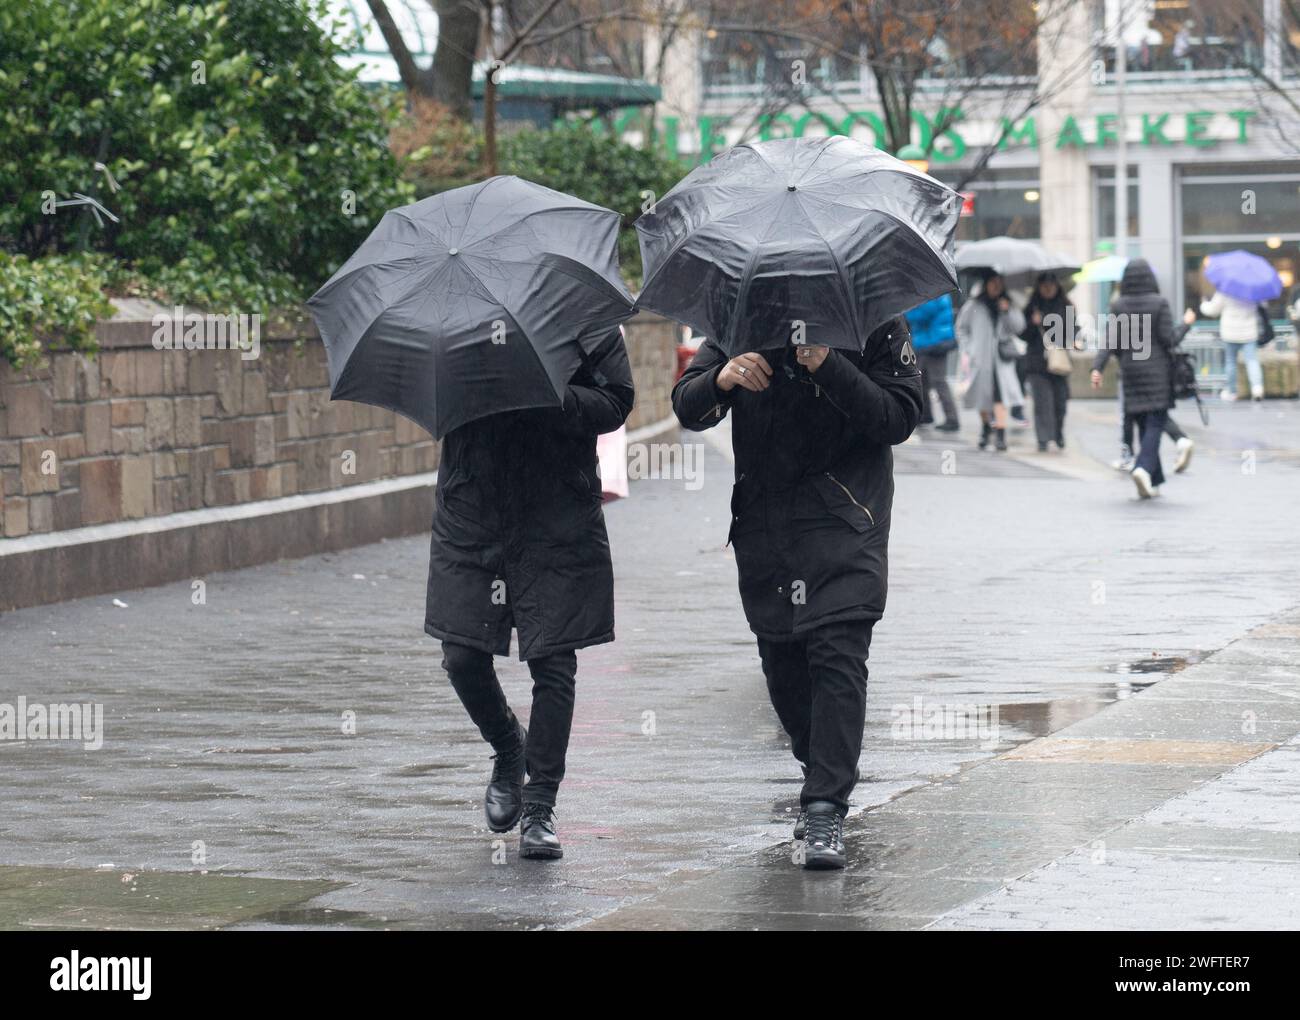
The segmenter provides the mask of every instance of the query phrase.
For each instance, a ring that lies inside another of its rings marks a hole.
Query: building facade
[[[1175,308],[1194,304],[1205,287],[1201,262],[1210,252],[1244,247],[1272,261],[1287,288],[1270,310],[1280,322],[1300,293],[1300,23],[1280,0],[1045,0],[1026,7],[1029,39],[1000,58],[995,50],[1015,34],[958,49],[937,35],[927,44],[936,59],[913,89],[912,142],[927,151],[930,174],[968,193],[958,241],[1002,234],[1034,239],[1083,261],[1116,251],[1116,166],[1126,165],[1129,255],[1146,257]],[[841,46],[828,56],[810,55],[804,42],[761,44],[704,26],[675,34],[657,115],[667,146],[689,161],[702,160],[743,139],[841,132],[887,148],[884,111],[866,61],[847,60]],[[1109,295],[1096,285],[1076,288],[1075,300],[1087,310],[1103,305]],[[1117,60],[1121,45],[1126,69],[1121,82]],[[658,40],[651,35],[646,49],[658,54]]]

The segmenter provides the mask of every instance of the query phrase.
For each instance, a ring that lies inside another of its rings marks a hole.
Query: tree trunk
[[[484,102],[484,160],[488,177],[497,176],[496,113],[496,105],[497,91],[494,79],[495,69],[489,66],[485,79]]]
[[[439,17],[438,41],[432,69],[430,97],[449,108],[454,117],[467,121],[472,120],[472,75],[475,55],[478,47],[483,6],[480,0],[436,0],[434,5]]]

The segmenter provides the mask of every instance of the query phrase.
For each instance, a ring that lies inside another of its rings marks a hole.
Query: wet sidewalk
[[[731,467],[713,445],[704,447],[702,488],[678,479],[643,480],[607,511],[617,575],[618,641],[580,653],[577,716],[558,816],[567,856],[553,865],[517,860],[517,833],[501,839],[485,830],[480,803],[489,760],[440,671],[437,647],[421,630],[428,539],[416,538],[208,577],[202,605],[185,583],[0,615],[0,703],[90,701],[105,706],[104,746],[96,751],[57,741],[0,742],[7,810],[0,817],[0,927],[710,927],[1294,926],[1300,883],[1284,844],[1294,838],[1300,647],[1294,530],[1284,525],[1300,491],[1300,409],[1290,404],[1235,405],[1192,433],[1201,445],[1190,472],[1172,479],[1162,500],[1137,504],[1129,483],[1104,467],[1117,435],[1113,402],[1075,402],[1067,454],[1037,455],[1023,432],[1005,457],[974,450],[971,435],[920,438],[899,449],[889,610],[873,641],[867,734],[850,830],[852,869],[841,875],[805,875],[789,862],[799,773],[767,701],[754,644],[741,615],[726,532]],[[497,661],[512,704],[526,705],[528,675],[518,662]],[[936,706],[945,721],[931,732],[923,722]]]

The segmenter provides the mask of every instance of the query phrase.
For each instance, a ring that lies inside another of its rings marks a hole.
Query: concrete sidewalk
[[[888,613],[873,642],[867,732],[850,833],[854,868],[842,875],[805,875],[787,859],[799,774],[769,705],[724,546],[731,466],[708,445],[700,489],[670,478],[633,482],[632,497],[607,508],[617,579],[618,641],[580,653],[577,715],[559,817],[567,857],[554,865],[517,861],[515,833],[502,840],[484,829],[480,800],[490,761],[440,671],[437,645],[421,633],[427,538],[406,539],[208,577],[202,605],[188,582],[0,614],[0,703],[100,702],[106,711],[102,749],[54,741],[0,742],[7,810],[0,816],[0,927],[553,927],[603,926],[880,927],[1048,925],[1120,924],[1126,882],[1169,881],[1170,895],[1131,904],[1133,925],[1285,925],[1300,876],[1253,854],[1280,853],[1289,816],[1269,791],[1295,789],[1283,766],[1294,752],[1296,556],[1288,515],[1300,490],[1300,415],[1291,403],[1218,410],[1190,472],[1171,481],[1162,500],[1136,503],[1130,483],[1102,467],[1117,437],[1114,403],[1075,403],[1067,455],[1033,453],[1031,437],[1014,432],[1008,456],[975,451],[972,434],[921,437],[899,449]],[[928,708],[998,714],[992,733],[898,732],[897,720]],[[1184,912],[1173,895],[1181,861],[1195,856],[1226,874],[1199,908]],[[497,661],[512,704],[526,706],[528,675],[518,662]],[[1278,893],[1262,906],[1238,862],[1261,868]],[[1114,918],[1086,885],[1100,873],[1114,895]],[[993,909],[1012,900],[1024,905],[1014,919]]]

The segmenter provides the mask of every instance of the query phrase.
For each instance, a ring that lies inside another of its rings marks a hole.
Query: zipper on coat
[[[697,420],[703,422],[711,416],[720,419],[722,404],[716,404]]]
[[[859,502],[858,502],[849,489],[829,472],[825,472],[826,477],[828,478],[841,489],[854,505],[864,512],[873,526],[875,525],[874,517],[869,509]]]

